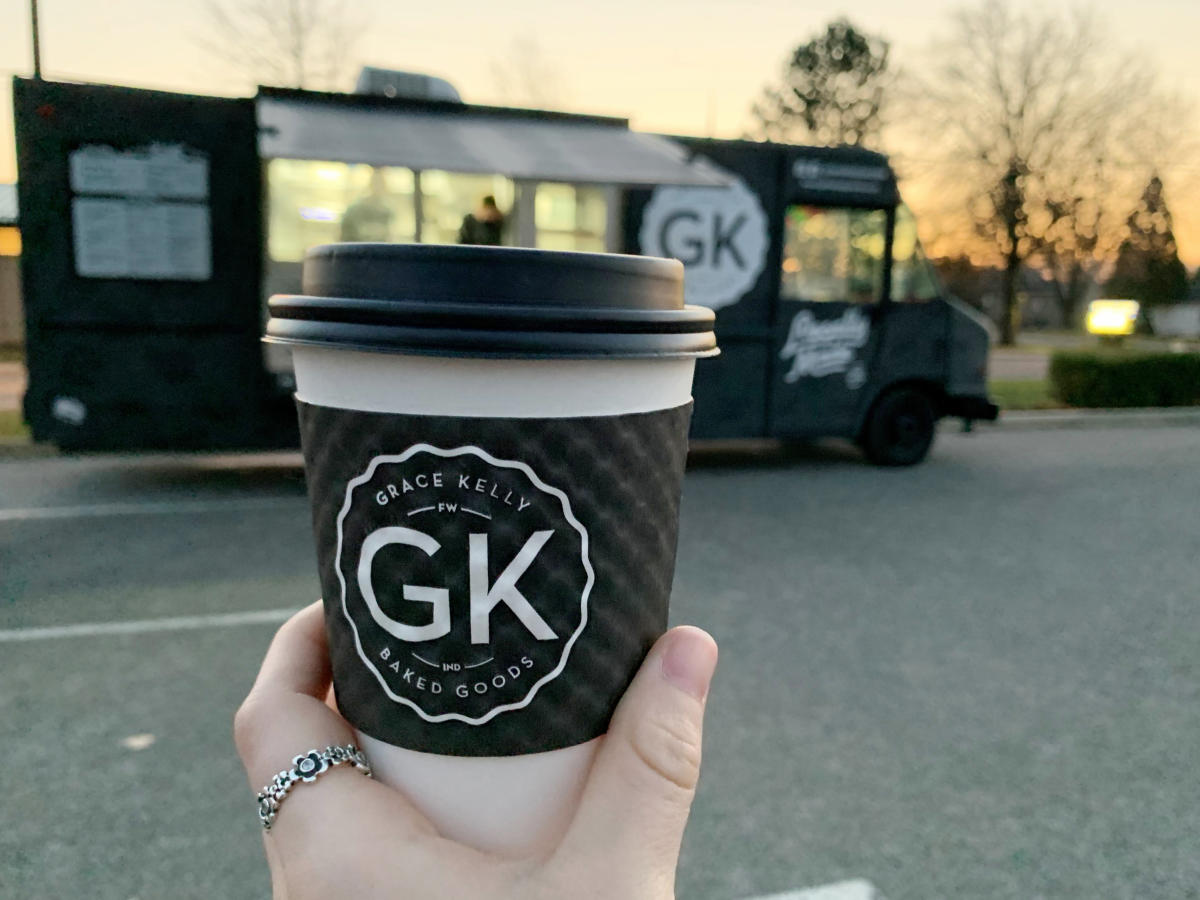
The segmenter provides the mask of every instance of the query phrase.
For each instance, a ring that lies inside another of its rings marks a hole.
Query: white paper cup
[[[616,697],[665,620],[673,556],[678,496],[695,359],[713,352],[710,314],[682,307],[678,264],[637,258],[497,250],[350,245],[318,251],[318,264],[306,265],[306,297],[274,300],[268,337],[292,348],[339,703],[380,779],[401,789],[445,836],[494,853],[521,854],[547,847],[564,833]],[[636,530],[647,517],[661,520],[641,537],[613,535],[623,507],[658,498],[626,524]],[[636,309],[606,306],[605,266],[614,266]],[[468,567],[461,549],[470,530],[470,644],[465,640],[466,576],[441,573]],[[532,307],[534,317],[558,317],[576,331],[520,327],[520,317]],[[635,605],[627,641],[616,603],[630,603],[630,584],[653,611]],[[483,298],[476,303],[500,315],[487,319],[456,299]],[[651,321],[649,332],[623,331],[641,312]],[[453,666],[490,655],[473,676]],[[420,641],[397,638],[439,630],[448,634]],[[484,631],[493,641],[476,640],[477,600]],[[671,312],[678,312],[685,331],[670,331]],[[606,688],[602,698],[588,695],[592,679]],[[544,514],[540,525],[525,525],[522,516]],[[536,533],[559,555],[537,550]],[[389,301],[404,309],[389,320]],[[386,338],[372,345],[371,326]],[[517,558],[534,547],[527,566]]]

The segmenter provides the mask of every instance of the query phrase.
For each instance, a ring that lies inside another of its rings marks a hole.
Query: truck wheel
[[[900,388],[886,394],[875,404],[863,429],[860,444],[869,460],[877,465],[894,466],[908,466],[921,462],[928,453],[934,437],[937,415],[933,401],[927,393],[915,388]]]

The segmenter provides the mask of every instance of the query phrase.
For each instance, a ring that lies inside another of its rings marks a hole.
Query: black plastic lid
[[[303,295],[272,296],[265,340],[271,343],[317,345],[358,350],[464,356],[543,358],[648,358],[708,356],[717,354],[712,310],[683,304],[683,267],[678,261],[646,257],[494,247],[347,243],[315,247],[307,253],[303,270]]]

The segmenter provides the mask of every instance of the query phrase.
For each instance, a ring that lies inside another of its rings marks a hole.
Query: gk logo
[[[518,588],[517,583],[553,535],[553,530],[535,531],[492,584],[488,584],[489,561],[488,534],[469,534],[468,551],[471,644],[487,644],[490,640],[490,619],[492,611],[503,602],[538,640],[553,640],[558,637]],[[407,545],[432,557],[442,548],[436,539],[424,533],[407,527],[393,526],[376,529],[363,541],[357,569],[358,586],[372,616],[381,627],[398,639],[408,642],[421,642],[441,638],[451,631],[450,593],[446,588],[404,584],[403,591],[404,600],[429,604],[433,610],[429,624],[417,626],[401,622],[387,615],[379,605],[372,584],[373,559],[382,548],[395,544]]]
[[[766,218],[757,195],[739,180],[725,188],[658,187],[644,210],[639,233],[640,250],[651,255],[674,257],[686,266],[685,301],[716,309],[736,303],[755,285],[763,268],[769,244]]]
[[[743,213],[732,214],[731,221],[726,221],[722,210],[711,211],[711,222],[703,222],[700,212],[689,210],[678,210],[667,216],[662,223],[659,235],[659,245],[671,256],[679,260],[686,266],[695,266],[706,262],[706,251],[711,248],[711,266],[718,268],[722,265],[722,252],[727,253],[737,267],[744,270],[746,263],[734,241],[738,231],[747,223],[747,216]],[[706,242],[707,225],[711,225],[711,242]],[[679,236],[678,243],[673,238],[674,234]]]

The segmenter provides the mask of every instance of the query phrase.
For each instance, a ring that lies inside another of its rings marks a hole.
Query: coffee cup
[[[303,295],[272,297],[266,341],[290,347],[336,697],[380,779],[402,790],[445,836],[494,853],[519,854],[547,847],[566,827],[613,709],[654,640],[666,629],[695,360],[716,353],[712,311],[682,303],[682,266],[674,261],[641,257],[499,248],[342,243],[313,249],[304,260]]]

